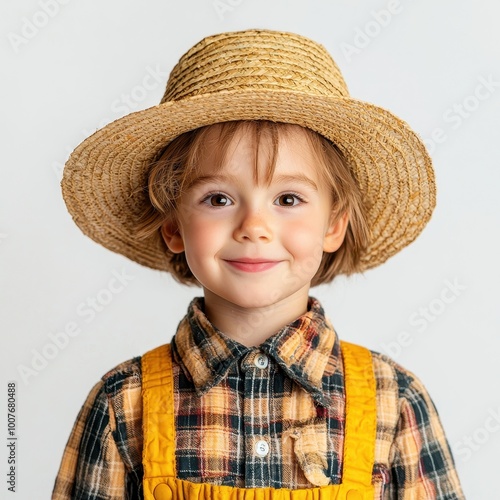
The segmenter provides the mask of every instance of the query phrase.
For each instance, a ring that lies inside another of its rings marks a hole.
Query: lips
[[[276,260],[262,259],[238,258],[233,260],[225,260],[229,265],[239,270],[247,272],[261,272],[272,268],[276,266],[280,261]]]

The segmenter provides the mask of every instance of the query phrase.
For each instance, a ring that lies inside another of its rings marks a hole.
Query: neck
[[[219,296],[213,294],[205,288],[205,314],[212,324],[227,336],[232,339],[247,347],[258,346],[285,326],[292,322],[307,311],[309,287],[305,287],[289,297],[261,307],[243,307],[228,301]]]

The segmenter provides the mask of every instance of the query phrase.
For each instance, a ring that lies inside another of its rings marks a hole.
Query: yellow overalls
[[[362,347],[342,342],[341,347],[344,364],[346,403],[346,416],[342,484],[303,489],[243,488],[191,482],[176,478],[174,396],[171,354],[169,345],[163,345],[145,354],[142,359],[143,422],[144,436],[143,461],[144,471],[143,486],[145,500],[325,500],[370,500],[374,498],[374,490],[372,483],[376,430],[376,392],[370,351]]]

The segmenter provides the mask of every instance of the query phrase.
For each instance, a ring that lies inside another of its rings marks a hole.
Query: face
[[[303,129],[292,125],[280,138],[276,166],[271,182],[266,181],[268,151],[265,139],[261,141],[257,159],[252,137],[243,128],[238,131],[230,144],[221,168],[215,168],[217,142],[208,137],[203,152],[196,178],[180,199],[176,221],[164,223],[162,234],[171,252],[184,252],[190,269],[204,289],[205,299],[223,301],[237,308],[251,309],[267,307],[277,303],[295,303],[302,297],[306,304],[311,281],[319,266],[324,252],[333,252],[342,244],[347,224],[347,216],[332,218],[331,194],[317,169],[314,156]],[[256,163],[259,174],[257,183],[254,173]]]

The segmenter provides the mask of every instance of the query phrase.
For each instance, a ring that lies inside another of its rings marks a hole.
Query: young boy
[[[85,233],[103,245],[149,267],[169,271],[180,283],[201,285],[204,296],[193,300],[171,343],[122,364],[107,373],[92,390],[80,412],[66,448],[52,499],[272,498],[277,499],[460,499],[464,498],[438,415],[424,387],[413,375],[383,355],[340,341],[318,301],[309,296],[309,287],[379,265],[412,241],[427,223],[435,203],[434,178],[430,160],[419,138],[399,119],[383,109],[350,98],[340,72],[323,46],[291,33],[251,30],[207,37],[186,53],[172,71],[161,105],[116,120],[83,142],[69,158],[63,181],[63,194],[74,220]]]

